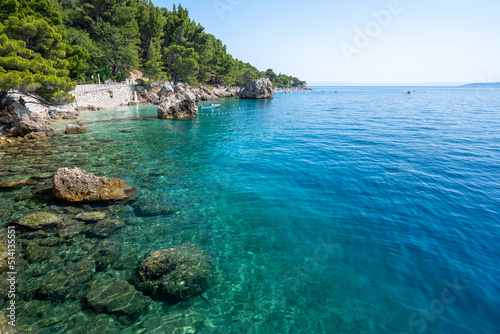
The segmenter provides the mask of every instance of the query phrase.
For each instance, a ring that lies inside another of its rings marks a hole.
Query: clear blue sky
[[[272,68],[276,71],[296,76],[309,82],[406,83],[460,83],[486,81],[500,81],[500,0],[355,0],[351,1],[325,0],[300,1],[296,0],[185,0],[181,1],[153,0],[155,5],[171,9],[174,3],[180,3],[189,10],[191,18],[198,22],[223,42],[234,57],[251,63],[261,70]],[[375,13],[381,13],[377,19]]]

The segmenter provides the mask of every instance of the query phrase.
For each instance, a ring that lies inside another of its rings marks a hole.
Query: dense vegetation
[[[48,100],[62,100],[68,97],[66,93],[77,83],[89,83],[97,80],[98,72],[102,81],[109,79],[124,81],[132,69],[141,69],[151,80],[158,81],[170,80],[176,83],[180,82],[231,85],[243,85],[261,76],[266,76],[278,87],[296,87],[306,85],[302,80],[284,75],[277,75],[270,69],[265,73],[227,53],[226,46],[213,35],[205,33],[203,27],[189,18],[188,11],[180,5],[170,10],[154,6],[150,0],[3,0],[0,6],[0,100],[4,98],[9,89],[32,91]]]

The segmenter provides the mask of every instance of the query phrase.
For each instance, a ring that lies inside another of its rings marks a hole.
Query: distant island
[[[475,83],[467,84],[460,87],[477,87],[494,88],[500,88],[500,82],[495,82],[497,83]]]

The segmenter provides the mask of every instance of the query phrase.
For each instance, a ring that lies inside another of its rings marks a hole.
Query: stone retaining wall
[[[131,101],[133,97],[133,92],[129,86],[125,87],[120,87],[116,88],[111,86],[109,89],[105,90],[88,93],[78,93],[74,94],[76,99],[76,106],[80,107],[89,106],[99,106],[109,104],[114,104],[118,105],[127,103]]]

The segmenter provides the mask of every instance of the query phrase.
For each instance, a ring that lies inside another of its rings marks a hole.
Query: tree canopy
[[[74,82],[89,83],[99,74],[102,79],[124,80],[133,69],[140,69],[152,80],[171,80],[175,82],[232,85],[244,85],[259,77],[266,76],[278,87],[299,87],[305,85],[304,81],[283,74],[276,75],[273,70],[262,72],[250,64],[232,57],[223,43],[213,35],[206,33],[204,28],[189,17],[189,11],[181,5],[173,6],[172,10],[157,7],[149,0],[4,0],[0,5],[0,16],[3,22],[0,26],[0,93],[4,95],[10,89],[32,91],[50,100],[59,99],[74,86]]]
[[[70,97],[66,93],[76,85],[70,81],[70,71],[78,68],[81,64],[77,58],[85,56],[85,50],[78,48],[72,48],[66,43],[64,30],[56,25],[61,23],[61,17],[48,0],[41,1],[9,1],[2,5],[0,13],[3,19],[3,24],[0,24],[0,104],[3,103],[9,90],[14,89],[34,93],[48,100],[66,100]]]

